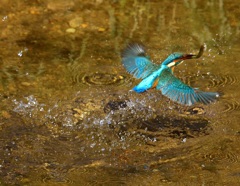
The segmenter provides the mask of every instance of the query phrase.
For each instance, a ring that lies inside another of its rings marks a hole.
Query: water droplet
[[[22,57],[24,55],[22,54],[28,51],[28,48],[24,48],[23,50],[19,51],[17,55],[20,57]]]
[[[19,57],[22,57],[23,53],[23,51],[19,51],[18,54]]]
[[[92,148],[94,148],[96,144],[97,143],[93,143],[89,146]]]
[[[187,139],[188,138],[183,138],[182,142],[185,143],[186,143]]]
[[[2,21],[7,21],[8,17],[9,16],[4,16],[2,19]]]

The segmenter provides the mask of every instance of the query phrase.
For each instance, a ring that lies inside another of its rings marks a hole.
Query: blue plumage
[[[151,62],[149,57],[147,57],[144,49],[142,45],[136,44],[132,44],[125,49],[122,54],[122,62],[127,71],[135,77],[142,80],[138,85],[133,88],[134,91],[141,93],[151,88],[156,87],[156,89],[161,91],[163,95],[164,95],[172,100],[184,105],[192,105],[197,102],[201,103],[206,104],[210,103],[216,100],[216,99],[220,95],[216,92],[206,92],[200,91],[189,86],[185,84],[173,75],[172,68],[178,65],[187,59],[199,58],[203,54],[204,46],[201,47],[199,52],[197,55],[177,53],[173,53],[166,58],[160,66]]]
[[[134,44],[130,45],[123,51],[122,56],[122,61],[123,65],[129,73],[133,75],[135,78],[139,79],[143,79],[148,76],[153,72],[159,68],[159,65],[154,64],[151,62],[149,57],[145,55],[145,51],[142,45],[137,44]]]
[[[167,57],[162,63],[162,65],[166,65],[173,61],[182,57],[184,55],[181,53],[176,52],[172,54]]]
[[[161,90],[162,94],[166,96],[172,100],[185,105],[192,105],[196,102],[200,102],[206,104],[208,104],[214,101],[219,95],[218,93],[214,92],[203,92],[193,88],[185,84],[173,75],[171,69],[167,67],[168,68],[163,69],[161,74],[159,78],[161,78],[156,88],[157,90]]]
[[[138,85],[133,88],[133,90],[139,93],[141,93],[151,88],[152,88],[153,85],[156,80],[160,74],[160,72],[162,71],[158,70],[152,73],[141,81]]]

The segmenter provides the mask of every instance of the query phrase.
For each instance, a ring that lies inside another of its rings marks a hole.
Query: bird
[[[161,64],[156,64],[152,62],[150,58],[146,53],[145,47],[141,44],[137,43],[132,43],[127,46],[121,53],[122,65],[124,66],[128,73],[132,74],[135,78],[143,80],[137,85],[133,89],[134,92],[141,93],[145,92],[148,90],[154,88],[161,91],[162,95],[167,97],[174,102],[184,105],[190,106],[198,102],[206,105],[215,101],[216,101],[220,94],[217,92],[206,92],[202,91],[197,88],[193,88],[190,86],[184,83],[174,75],[174,68],[179,65],[185,60],[190,59],[196,59],[201,57],[206,47],[205,44],[201,46],[198,54],[186,54],[178,52],[171,53]]]

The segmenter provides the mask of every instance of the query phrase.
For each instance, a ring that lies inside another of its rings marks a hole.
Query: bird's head
[[[198,54],[197,55],[191,54],[185,54],[177,52],[174,53],[170,55],[166,58],[162,64],[168,66],[170,68],[174,67],[182,63],[184,61],[182,60],[191,59],[195,59],[201,57],[204,51],[205,47],[205,45],[202,45],[200,49]]]

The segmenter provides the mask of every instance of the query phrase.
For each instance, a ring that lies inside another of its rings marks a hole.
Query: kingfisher
[[[199,52],[195,55],[191,54],[187,54],[176,52],[171,54],[160,64],[155,64],[151,61],[150,57],[146,55],[145,49],[143,45],[136,43],[134,43],[127,46],[123,51],[121,56],[122,58],[122,63],[126,70],[136,78],[142,80],[138,85],[133,88],[134,91],[138,93],[142,93],[150,89],[155,88],[161,91],[162,95],[166,96],[173,101],[183,105],[191,106],[197,102],[208,104],[215,101],[219,97],[219,93],[215,92],[206,92],[202,91],[197,88],[193,88],[188,85],[184,83],[173,74],[174,68],[179,65],[185,60],[190,59],[196,59],[202,56],[205,48],[205,44],[201,46]]]

